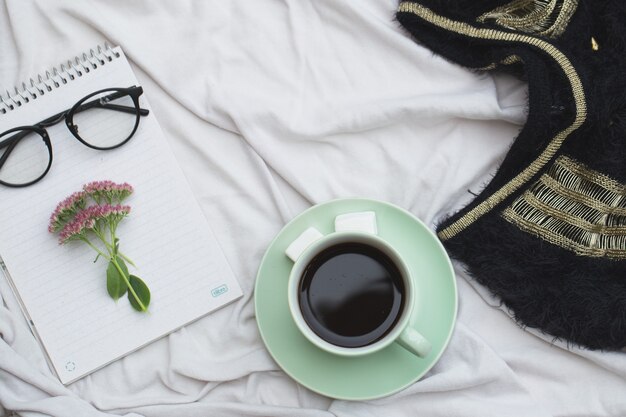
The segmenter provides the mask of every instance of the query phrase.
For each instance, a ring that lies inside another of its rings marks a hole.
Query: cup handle
[[[303,252],[313,243],[323,237],[323,234],[313,227],[309,227],[297,238],[288,246],[285,252],[288,257],[294,262],[296,262]]]
[[[397,340],[398,344],[410,352],[420,357],[424,358],[430,353],[432,346],[430,342],[416,330],[408,326],[401,334]]]

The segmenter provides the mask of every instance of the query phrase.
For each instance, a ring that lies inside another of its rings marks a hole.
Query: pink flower
[[[62,229],[65,224],[69,221],[76,211],[85,208],[87,193],[80,191],[82,192],[76,192],[71,195],[59,203],[51,215],[48,229],[50,233],[54,233]]]
[[[96,229],[99,225],[99,222],[110,222],[115,227],[119,221],[128,215],[131,211],[131,207],[126,205],[115,205],[105,204],[103,205],[94,205],[83,209],[76,214],[73,220],[64,226],[59,235],[59,244],[64,244],[70,241],[84,238],[87,231]]]
[[[85,236],[86,231],[94,229],[96,223],[94,219],[90,218],[89,214],[86,210],[82,210],[76,215],[74,219],[65,225],[59,234],[59,244],[64,244],[72,240],[75,240]]]
[[[125,216],[129,214],[131,209],[131,206],[117,204],[117,205],[106,204],[102,205],[89,206],[86,210],[93,219],[98,220],[106,220],[113,216]]]
[[[133,193],[133,187],[127,183],[118,184],[108,180],[101,181],[97,181],[91,182],[83,186],[83,191],[92,198],[99,204],[105,201],[111,204],[115,202],[121,202]]]

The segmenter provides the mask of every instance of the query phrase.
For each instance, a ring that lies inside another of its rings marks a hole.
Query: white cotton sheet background
[[[470,280],[456,263],[459,298],[458,322],[448,348],[434,368],[418,382],[393,396],[366,402],[337,401],[315,394],[291,380],[272,360],[261,342],[254,315],[253,290],[257,268],[267,245],[284,224],[308,206],[335,198],[356,196],[385,200],[407,209],[430,225],[469,201],[498,166],[525,118],[526,86],[510,78],[474,73],[442,60],[410,39],[393,19],[396,0],[371,2],[323,0],[195,1],[111,0],[93,1],[7,0],[0,5],[0,86],[7,88],[106,40],[124,49],[182,168],[244,292],[244,298],[65,388],[53,377],[4,280],[0,280],[0,415],[15,411],[24,416],[312,416],[604,416],[626,416],[626,361],[624,353],[605,353],[571,349],[540,334],[519,328],[489,294]]]

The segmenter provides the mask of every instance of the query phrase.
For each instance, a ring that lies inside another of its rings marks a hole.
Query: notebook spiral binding
[[[89,53],[83,53],[73,59],[52,68],[50,71],[46,70],[44,74],[37,74],[36,79],[30,78],[29,83],[22,82],[20,86],[15,86],[13,93],[8,90],[4,93],[0,93],[0,114],[5,114],[57,88],[73,80],[78,77],[82,77],[84,73],[88,73],[120,56],[120,54],[112,49],[107,42],[102,46],[98,46],[95,50],[90,48]]]

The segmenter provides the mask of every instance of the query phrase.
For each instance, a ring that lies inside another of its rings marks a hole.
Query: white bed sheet
[[[65,388],[52,376],[4,280],[0,280],[0,414],[14,410],[25,416],[294,416],[626,416],[626,355],[568,348],[540,334],[519,328],[491,297],[456,265],[460,305],[457,324],[447,352],[423,379],[394,396],[366,402],[336,401],[313,393],[291,380],[268,355],[257,332],[252,294],[256,271],[266,246],[285,223],[308,206],[334,198],[357,196],[386,200],[407,209],[432,226],[438,219],[465,204],[495,170],[524,119],[525,86],[514,79],[473,73],[442,60],[410,39],[393,19],[396,0],[371,2],[326,0],[198,1],[109,0],[93,1],[8,0],[0,5],[0,86],[7,88],[105,40],[124,47],[159,121],[245,293],[241,300]]]

